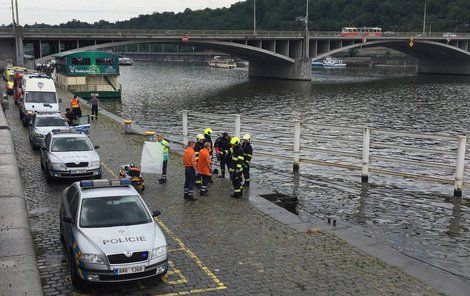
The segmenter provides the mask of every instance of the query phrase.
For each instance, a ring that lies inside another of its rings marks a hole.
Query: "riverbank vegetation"
[[[421,31],[423,22],[424,0],[386,0],[382,1],[372,0],[309,0],[310,9],[309,18],[309,30],[337,31],[346,26],[377,26],[382,27],[384,31]],[[165,30],[176,29],[206,30],[210,29],[219,30],[251,30],[253,26],[253,0],[249,0],[236,3],[227,8],[196,10],[187,9],[183,12],[179,13],[168,12],[140,15],[129,20],[112,23],[104,20],[98,21],[92,24],[75,20],[55,26],[44,24],[28,25],[24,27],[94,28],[101,29],[161,29]],[[305,14],[305,0],[256,0],[257,12],[257,29],[262,30],[300,30],[305,27],[302,18]],[[470,0],[427,0],[427,26],[426,31],[453,32],[470,32]]]

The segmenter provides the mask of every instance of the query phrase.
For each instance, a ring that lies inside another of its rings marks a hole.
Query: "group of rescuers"
[[[243,187],[250,187],[250,166],[253,150],[251,144],[251,138],[249,134],[245,134],[242,141],[236,136],[232,137],[226,132],[222,133],[213,144],[211,137],[212,133],[212,128],[206,128],[203,134],[198,134],[196,141],[190,140],[183,154],[183,163],[185,170],[184,199],[189,200],[195,200],[194,193],[194,189],[199,188],[201,197],[209,194],[207,187],[209,183],[213,183],[212,177],[212,173],[218,171],[212,168],[212,159],[215,154],[220,164],[220,173],[219,178],[225,178],[226,167],[231,179],[234,191],[232,197],[237,198],[242,197]],[[244,177],[244,183],[242,182]]]

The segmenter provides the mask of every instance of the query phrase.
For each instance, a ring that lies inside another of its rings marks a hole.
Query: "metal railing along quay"
[[[254,155],[261,158],[274,159],[291,162],[294,171],[298,171],[302,163],[311,165],[333,167],[356,171],[360,171],[361,181],[367,183],[371,173],[410,179],[414,179],[441,184],[454,185],[454,196],[461,196],[463,187],[468,187],[470,183],[464,183],[465,163],[467,136],[461,135],[428,134],[364,127],[360,127],[320,124],[298,119],[293,120],[262,118],[237,114],[215,114],[196,112],[184,110],[182,114],[182,126],[173,126],[158,130],[168,135],[170,140],[182,144],[193,138],[207,127],[211,127],[215,135],[226,131],[233,135],[239,137],[245,133],[251,134],[255,150]]]

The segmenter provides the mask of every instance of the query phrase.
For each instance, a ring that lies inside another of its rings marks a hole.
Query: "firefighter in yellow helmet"
[[[234,193],[231,197],[238,198],[242,197],[242,175],[243,171],[244,155],[243,150],[240,144],[240,139],[237,137],[233,137],[230,142],[231,148],[231,155],[229,171],[232,183],[234,189]]]
[[[204,146],[205,138],[203,134],[198,134],[196,143],[194,147],[196,162],[197,163],[199,155],[200,150],[204,149]],[[196,188],[200,189],[202,185],[202,180],[200,175],[196,172]]]
[[[213,157],[213,143],[211,137],[212,132],[213,132],[211,128],[206,128],[204,131],[204,143],[210,143],[211,145],[210,150],[210,154],[211,160]],[[212,171],[211,174],[209,177],[209,183],[214,183],[213,179],[212,178]]]
[[[243,186],[245,187],[249,187],[250,185],[250,168],[253,151],[251,144],[251,137],[248,133],[243,136],[243,141],[241,145],[242,149],[243,149],[244,157],[243,170],[244,182]]]

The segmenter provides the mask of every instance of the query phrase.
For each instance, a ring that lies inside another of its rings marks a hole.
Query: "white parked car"
[[[70,259],[71,279],[74,286],[81,289],[89,282],[116,282],[136,280],[151,277],[164,275],[168,272],[167,243],[161,230],[152,217],[160,215],[159,211],[150,211],[139,194],[132,186],[130,180],[126,179],[111,181],[103,179],[77,182],[64,190],[60,212],[60,236]]]
[[[54,130],[70,130],[69,126],[66,120],[58,113],[36,113],[34,115],[29,123],[29,136],[30,142],[35,149],[41,147],[46,136],[50,132]]]
[[[90,179],[95,178],[100,179],[102,171],[98,153],[94,150],[99,148],[99,146],[93,146],[89,138],[84,133],[71,131],[56,131],[54,130],[47,135],[41,148],[41,166],[45,171],[47,180],[50,181],[57,178],[66,179]]]

